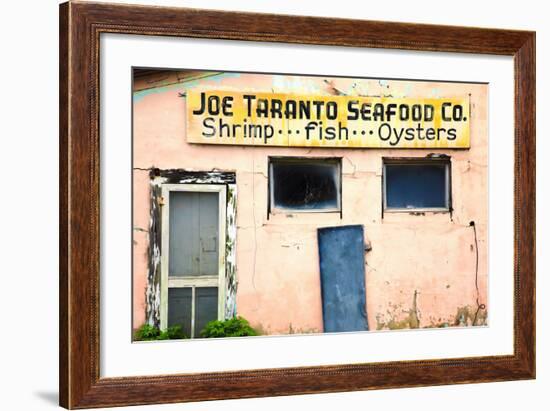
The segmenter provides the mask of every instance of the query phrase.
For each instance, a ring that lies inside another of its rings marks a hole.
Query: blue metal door
[[[365,276],[365,251],[363,226],[359,225],[331,227],[318,229],[318,240],[322,297],[324,332],[368,331],[368,324],[366,315]]]

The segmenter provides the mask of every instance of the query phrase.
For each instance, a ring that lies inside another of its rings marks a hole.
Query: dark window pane
[[[192,288],[168,288],[168,326],[178,325],[182,326],[182,330],[186,336],[191,337],[192,290]]]
[[[200,337],[200,333],[204,328],[208,322],[216,320],[218,316],[218,287],[195,287],[196,310],[195,335],[196,338]]]
[[[339,197],[340,183],[339,164],[334,161],[318,161],[314,162],[308,161],[300,162],[296,160],[290,161],[273,160],[271,170],[271,182],[273,194],[274,207],[292,210],[339,209]]]
[[[432,164],[391,165],[387,164],[386,167],[385,177],[386,181],[386,207],[391,208],[448,208],[447,200],[446,164]]]
[[[169,197],[169,276],[185,276],[218,275],[218,193],[204,192],[171,191]]]

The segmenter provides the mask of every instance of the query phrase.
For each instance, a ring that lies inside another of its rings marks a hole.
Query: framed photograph
[[[153,7],[71,2],[60,5],[60,403],[70,409],[527,379],[535,378],[535,32]]]

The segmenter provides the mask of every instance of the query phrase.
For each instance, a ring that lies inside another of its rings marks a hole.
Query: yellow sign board
[[[187,92],[187,139],[188,143],[257,146],[326,147],[349,148],[470,148],[470,109],[468,97],[438,98],[411,98],[303,95],[290,94],[200,90]]]

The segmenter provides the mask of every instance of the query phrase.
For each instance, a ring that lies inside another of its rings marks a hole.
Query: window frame
[[[218,299],[217,320],[223,320],[225,315],[225,303],[226,291],[225,287],[226,255],[225,245],[226,241],[226,223],[227,187],[223,184],[203,184],[182,183],[178,184],[162,184],[161,239],[161,254],[160,258],[161,278],[160,285],[161,289],[160,308],[160,329],[165,330],[168,325],[168,288],[191,288],[191,338],[195,338],[196,331],[201,331],[195,329],[196,292],[196,287],[218,287]],[[169,276],[169,236],[170,228],[169,209],[170,205],[169,197],[171,192],[201,192],[218,193],[218,275],[185,277],[179,276]]]
[[[384,213],[392,213],[443,212],[450,213],[452,210],[452,188],[451,157],[444,155],[436,157],[406,157],[402,158],[382,157],[382,205]],[[445,197],[446,207],[418,207],[410,208],[388,207],[387,202],[387,165],[392,166],[401,165],[408,166],[437,165],[441,165],[445,166]]]
[[[342,157],[311,157],[289,156],[268,156],[268,215],[272,214],[323,213],[342,213],[342,188],[343,184],[342,173]],[[288,164],[303,164],[312,163],[312,164],[325,162],[327,161],[332,162],[337,168],[336,174],[338,178],[337,183],[337,207],[333,208],[313,209],[290,209],[275,206],[273,177],[273,164],[276,162],[284,162]]]

